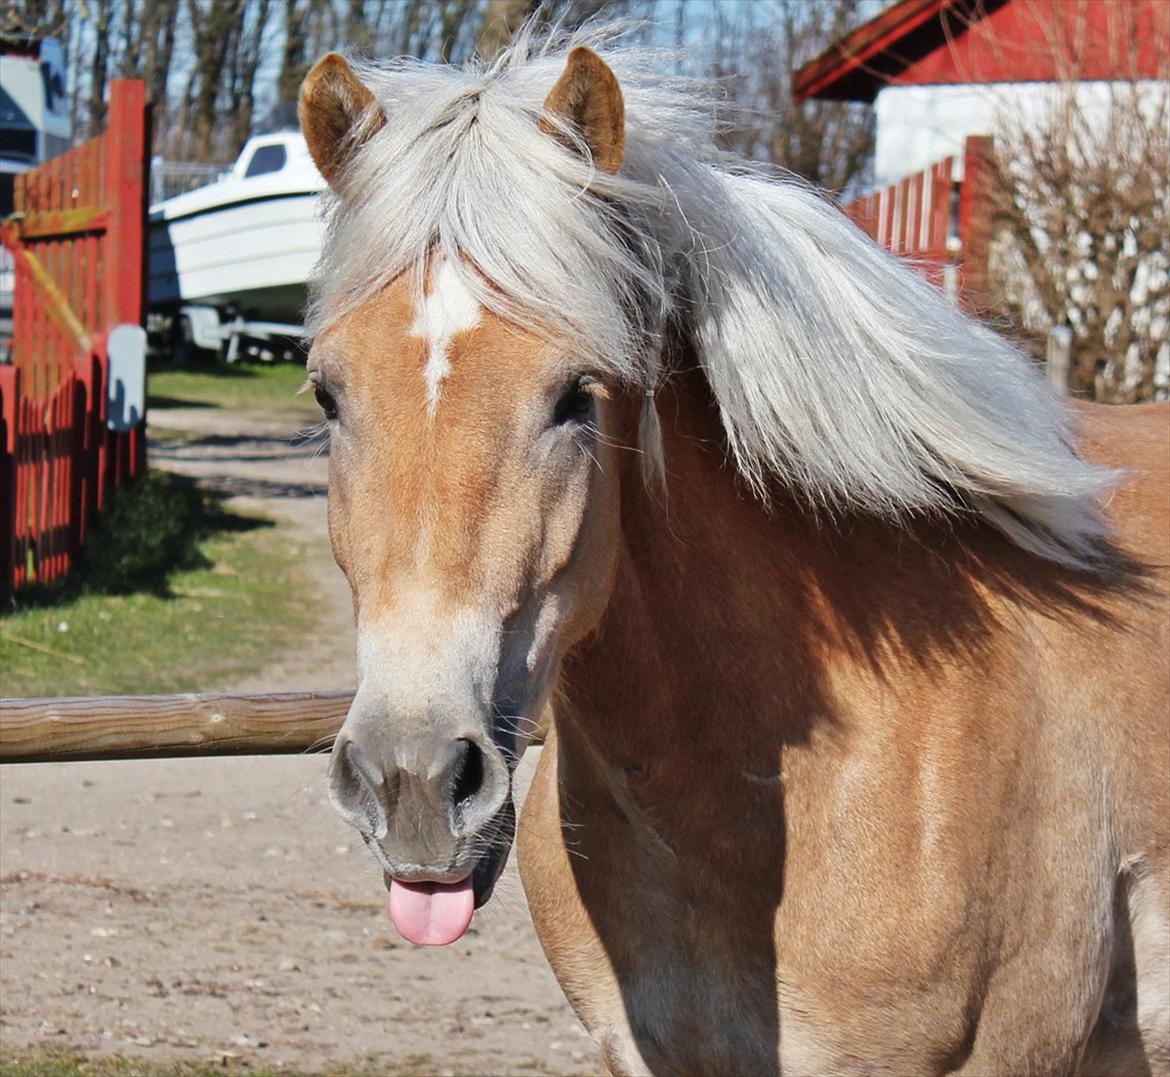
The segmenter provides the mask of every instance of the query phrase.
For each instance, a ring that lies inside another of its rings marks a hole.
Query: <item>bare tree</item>
[[[122,0],[120,39],[120,58],[116,69],[121,77],[142,77],[146,83],[148,99],[152,106],[153,145],[162,145],[161,134],[169,129],[167,82],[175,49],[175,38],[180,8],[178,3],[159,3],[154,0]]]
[[[556,24],[567,29],[572,29],[602,14],[611,19],[625,18],[638,9],[648,16],[658,5],[656,0],[487,0],[483,10],[477,49],[480,55],[488,59],[494,58],[512,39],[516,32],[525,21],[534,17],[544,24]]]
[[[508,43],[516,31],[537,7],[536,0],[487,0],[479,35],[478,50],[486,59],[494,58]]]
[[[309,57],[311,16],[313,0],[284,0],[284,36],[281,66],[277,82],[277,96],[280,101],[295,101],[300,84],[308,70],[311,62]]]
[[[89,79],[90,91],[87,112],[88,135],[92,135],[103,129],[106,113],[106,87],[110,67],[111,31],[113,23],[112,0],[93,0],[93,7],[95,23],[94,41]]]
[[[340,47],[380,57],[406,56],[431,61],[462,62],[477,51],[490,58],[506,45],[524,20],[533,16],[572,27],[603,10],[611,14],[624,14],[637,0],[283,0],[284,24],[282,66],[277,81],[277,112],[289,113],[285,105],[295,102],[301,81],[314,60],[327,49]]]
[[[373,44],[372,28],[385,18],[387,7],[387,0],[380,0],[375,4],[367,4],[366,0],[347,0],[345,8],[344,25],[344,40],[348,48],[360,53],[368,52]]]
[[[245,10],[245,15],[232,49],[228,68],[229,74],[227,89],[228,105],[231,122],[229,156],[236,156],[252,133],[255,102],[255,81],[262,57],[262,49],[269,19],[271,0],[254,0]]]
[[[220,101],[229,55],[242,25],[244,14],[244,0],[187,0],[186,13],[194,38],[194,60],[186,83],[180,119],[180,130],[186,135],[185,144],[177,148],[186,158],[196,161],[214,160],[217,156],[216,138],[220,117]]]
[[[191,161],[221,161],[234,157],[252,132],[256,97],[256,79],[262,60],[273,0],[185,0],[186,25],[193,43],[193,54],[172,137],[168,139],[168,155]]]
[[[862,174],[872,144],[868,120],[847,105],[830,102],[792,103],[788,87],[791,69],[851,26],[861,0],[83,0],[7,0],[6,23],[15,9],[30,29],[52,32],[67,42],[78,138],[102,127],[108,78],[115,74],[145,77],[154,106],[155,152],[176,160],[225,161],[232,157],[256,126],[258,101],[275,101],[269,122],[280,126],[295,122],[295,103],[301,81],[314,61],[331,48],[345,48],[384,58],[403,56],[459,63],[476,53],[494,57],[528,17],[571,28],[592,17],[634,17],[630,36],[646,41],[675,42],[683,54],[706,58],[684,64],[694,74],[713,73],[726,79],[729,95],[727,145],[748,155],[784,165],[833,190],[841,190]]]
[[[1049,105],[1035,115],[1005,123],[997,134],[995,171],[991,186],[996,228],[990,272],[997,311],[1040,336],[1057,325],[1071,329],[1071,353],[1067,373],[1068,391],[1107,402],[1135,402],[1166,394],[1170,359],[1170,96],[1164,84],[1133,82],[1058,85]]]
[[[837,194],[865,180],[872,158],[874,134],[871,110],[853,103],[815,100],[796,102],[791,93],[791,73],[862,21],[865,13],[858,0],[813,0],[799,4],[788,0],[758,0],[751,4],[715,2],[709,5],[685,4],[680,11],[693,24],[675,31],[682,40],[708,41],[710,73],[725,81],[728,96],[723,140],[726,147],[752,159],[774,163],[805,177],[826,190]]]

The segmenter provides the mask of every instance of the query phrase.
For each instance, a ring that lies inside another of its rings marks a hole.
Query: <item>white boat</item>
[[[152,309],[184,310],[184,317],[190,317],[201,308],[224,317],[297,325],[302,321],[308,275],[320,252],[324,226],[317,212],[317,195],[325,185],[299,132],[280,132],[250,138],[233,167],[216,182],[151,206],[148,296]]]

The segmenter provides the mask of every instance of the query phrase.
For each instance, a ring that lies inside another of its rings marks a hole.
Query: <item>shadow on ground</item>
[[[178,397],[151,394],[147,398],[147,408],[162,410],[177,408],[215,408],[220,405],[206,401],[194,400]]]
[[[270,520],[232,512],[223,505],[225,494],[199,485],[193,479],[166,471],[149,470],[144,477],[116,490],[96,520],[75,572],[58,584],[26,587],[19,592],[18,607],[28,609],[57,604],[83,593],[124,595],[144,592],[170,598],[170,578],[178,572],[210,566],[199,544],[217,534],[250,531],[273,526]]]

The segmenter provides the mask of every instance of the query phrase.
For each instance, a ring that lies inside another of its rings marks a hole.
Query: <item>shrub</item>
[[[117,489],[97,519],[80,562],[76,584],[87,590],[121,594],[144,590],[163,592],[171,572],[207,565],[197,544],[223,516],[213,498],[190,480],[167,472],[149,471],[143,478]]]

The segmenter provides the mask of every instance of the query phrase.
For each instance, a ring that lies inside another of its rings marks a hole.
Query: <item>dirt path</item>
[[[444,950],[417,950],[401,941],[384,915],[381,875],[356,837],[335,818],[324,791],[325,756],[0,767],[0,1043],[5,1054],[43,1045],[162,1061],[188,1059],[312,1072],[339,1064],[374,1073],[591,1073],[599,1069],[595,1054],[547,967],[530,922],[513,862],[464,941]],[[230,494],[233,504],[269,515],[311,551],[318,628],[302,648],[244,682],[216,687],[264,691],[351,686],[352,642],[348,589],[327,552],[324,507],[325,463],[313,445],[292,443],[293,427],[278,417],[226,415],[213,409],[159,412],[160,424],[184,435],[154,441],[154,464],[197,476]],[[528,758],[520,776],[524,786],[535,759]]]

